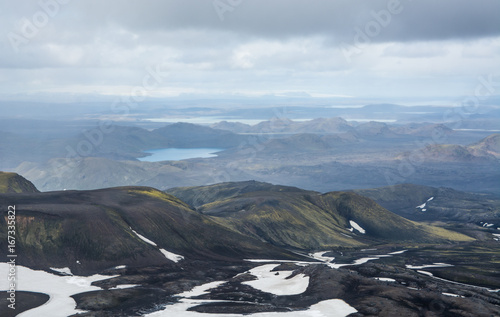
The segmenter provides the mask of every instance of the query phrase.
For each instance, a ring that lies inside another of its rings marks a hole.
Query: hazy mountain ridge
[[[432,144],[427,146],[421,150],[426,160],[440,162],[497,162],[500,158],[500,134],[493,134],[476,143],[466,146],[454,144]],[[406,153],[399,157],[399,158],[410,154]]]

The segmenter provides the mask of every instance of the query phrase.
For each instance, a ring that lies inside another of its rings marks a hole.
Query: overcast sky
[[[76,95],[83,94],[109,95],[146,94],[150,96],[175,96],[183,93],[206,94],[239,94],[248,95],[308,93],[313,96],[390,97],[436,96],[455,97],[473,93],[480,75],[500,75],[500,1],[440,0],[363,1],[349,0],[330,1],[326,0],[180,0],[176,1],[70,0],[11,1],[1,0],[0,25],[3,34],[0,41],[0,98],[16,96],[47,94],[57,96],[61,93]]]

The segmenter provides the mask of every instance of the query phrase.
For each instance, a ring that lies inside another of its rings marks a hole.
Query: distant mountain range
[[[422,154],[425,158],[426,161],[435,162],[497,162],[500,158],[500,134],[493,134],[475,143],[467,146],[452,144],[435,144],[429,145],[422,149]],[[408,153],[404,155],[409,155]]]

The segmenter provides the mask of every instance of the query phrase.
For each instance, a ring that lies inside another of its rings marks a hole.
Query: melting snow
[[[389,255],[396,255],[401,254],[407,251],[408,250],[400,250],[402,251],[397,251],[389,253]]]
[[[340,299],[329,299],[331,300],[326,300],[313,305],[308,309],[303,311],[281,312],[257,313],[250,315],[254,317],[322,317],[326,316],[331,317],[344,317],[357,312],[357,310]],[[196,312],[186,311],[189,308],[200,304],[218,302],[214,300],[211,301],[187,300],[183,299],[177,304],[166,306],[165,310],[145,315],[147,317],[169,317],[173,316],[178,317],[189,317],[212,316],[214,314],[204,314]],[[235,314],[223,314],[224,317],[240,317],[245,315]]]
[[[49,301],[43,305],[29,310],[18,315],[20,317],[39,316],[64,317],[75,314],[83,311],[76,309],[76,302],[70,296],[75,294],[102,289],[91,285],[92,282],[119,276],[117,275],[113,276],[95,275],[87,277],[73,276],[60,276],[42,271],[35,270],[22,266],[16,266],[18,279],[16,281],[17,291],[26,291],[44,293],[50,296]],[[9,264],[5,263],[0,263],[0,276],[7,276],[9,268]],[[8,280],[2,278],[0,281],[0,289],[8,289]]]
[[[417,270],[417,272],[422,274],[427,275],[435,279],[437,279],[445,282],[450,283],[472,287],[486,290],[490,292],[496,292],[500,291],[500,289],[498,290],[493,290],[485,287],[474,285],[457,282],[449,280],[434,276],[431,272]]]
[[[391,278],[377,277],[374,278],[381,281],[390,282],[396,282],[396,280]]]
[[[328,262],[328,263],[334,260],[336,258],[334,257],[326,257],[323,255],[329,252],[327,251],[320,251],[322,252],[317,252],[309,255],[315,259],[316,259],[323,262]]]
[[[363,234],[365,234],[365,230],[355,222],[351,220],[349,222],[352,228],[349,230],[353,231],[351,229],[353,228],[357,230],[359,232]]]
[[[415,207],[418,208],[422,209],[422,211],[426,211],[428,209],[425,209],[427,202],[431,201],[435,198],[434,197],[430,197],[426,202],[418,206]]]
[[[63,268],[54,268],[50,267],[50,269],[56,272],[61,273],[65,275],[73,275],[70,269],[70,268],[67,267]]]
[[[140,284],[121,284],[109,289],[110,290],[121,289],[132,288],[138,286],[140,286]]]
[[[433,268],[446,267],[450,267],[454,265],[443,263],[432,263],[434,264],[418,266],[406,265],[406,268],[411,269],[418,269]]]
[[[282,271],[272,272],[273,269],[279,266],[279,264],[270,264],[266,265],[260,266],[248,271],[259,279],[256,280],[244,282],[243,283],[259,290],[277,295],[294,295],[304,293],[309,284],[309,278],[303,274],[298,274],[292,278],[286,279],[291,275],[293,271]]]
[[[164,249],[160,249],[160,252],[165,255],[166,258],[172,261],[177,263],[178,262],[184,259],[184,257],[180,255],[178,255],[174,253],[167,251]]]
[[[416,271],[419,273],[433,277],[433,274],[430,272],[418,270]]]
[[[225,281],[215,281],[217,282],[212,282],[208,283],[198,286],[194,287],[192,290],[181,293],[176,295],[177,296],[186,297],[186,298],[199,296],[205,294],[209,293],[208,290],[215,288],[225,283]]]
[[[160,252],[168,259],[176,263],[184,259],[184,257],[168,251],[164,249],[159,249]],[[153,246],[158,247],[158,245],[154,242],[141,235],[134,230],[130,227],[129,227],[138,237],[147,243]]]
[[[191,298],[208,293],[209,290],[217,287],[225,283],[224,281],[217,281],[198,286],[189,291],[178,294],[175,296],[183,297],[179,302],[172,305],[167,305],[164,310],[145,315],[147,317],[169,317],[173,316],[180,317],[188,317],[211,316],[211,314],[205,314],[196,312],[186,311],[190,308],[201,304],[221,302],[229,302],[220,300],[200,300]],[[280,312],[258,313],[250,315],[253,317],[318,317],[322,316],[337,317],[345,317],[358,311],[340,299],[329,299],[313,305],[309,309],[301,311],[294,311],[287,313]],[[258,274],[262,273],[267,274],[266,271],[274,265],[265,265],[251,270]],[[239,314],[224,314],[224,317],[239,317],[244,316]],[[285,275],[291,272],[280,271],[280,275]],[[283,288],[287,286],[277,286],[275,287]]]
[[[141,239],[147,243],[149,244],[157,247],[157,244],[154,242],[141,235],[134,230],[130,228],[134,233],[135,234]]]

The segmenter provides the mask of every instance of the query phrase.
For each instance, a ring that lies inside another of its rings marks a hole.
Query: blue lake
[[[193,158],[201,158],[216,157],[217,155],[213,153],[225,150],[218,148],[168,148],[164,149],[160,149],[144,151],[145,153],[149,153],[152,155],[138,159],[141,161],[153,162],[166,161],[171,161],[188,159]]]

